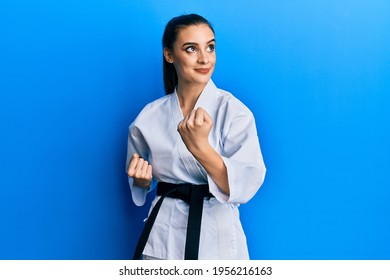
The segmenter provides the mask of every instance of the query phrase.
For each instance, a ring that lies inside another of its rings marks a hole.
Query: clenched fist
[[[205,146],[209,145],[208,138],[210,132],[213,124],[211,118],[205,110],[200,108],[191,111],[178,125],[178,131],[183,141],[187,147],[190,152],[193,153],[198,150]]]
[[[152,167],[147,161],[142,158],[136,153],[131,156],[130,162],[127,173],[128,173],[128,176],[133,178],[134,182],[137,186],[145,188],[149,188],[150,184],[152,180]]]

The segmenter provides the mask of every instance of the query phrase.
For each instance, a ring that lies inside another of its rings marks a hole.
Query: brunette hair
[[[173,46],[177,38],[179,31],[184,28],[193,25],[207,24],[214,34],[215,33],[210,22],[203,17],[199,15],[195,14],[188,14],[172,18],[167,24],[162,38],[162,43],[163,49],[166,48],[173,50]],[[166,61],[166,60],[163,54],[163,76],[165,92],[167,95],[173,92],[178,83],[178,78],[177,73],[173,64]]]

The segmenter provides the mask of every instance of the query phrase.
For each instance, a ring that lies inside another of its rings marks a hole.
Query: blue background
[[[242,222],[247,234],[251,257],[255,259],[390,259],[390,126],[390,2],[385,0],[356,1],[348,0],[314,1],[194,1],[66,0],[53,1],[1,0],[0,8],[0,259],[130,259],[149,207],[138,208],[132,203],[125,170],[127,127],[146,103],[164,95],[161,68],[161,37],[165,24],[171,17],[184,13],[196,12],[208,18],[215,25],[217,44],[217,66],[213,78],[218,86],[233,93],[251,109],[256,117],[260,141],[268,172],[263,186],[252,200],[241,207]]]

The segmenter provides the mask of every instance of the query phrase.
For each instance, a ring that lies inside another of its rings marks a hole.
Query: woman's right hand
[[[152,167],[147,161],[142,158],[136,153],[131,156],[130,162],[127,173],[128,173],[128,176],[133,178],[134,180],[135,185],[136,185],[143,188],[149,188],[152,180]]]

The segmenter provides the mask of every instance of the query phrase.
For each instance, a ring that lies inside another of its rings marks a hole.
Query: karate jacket
[[[138,187],[134,184],[133,179],[129,176],[129,183],[133,201],[138,206],[144,205],[147,193],[154,188],[157,182],[203,184],[208,183],[210,191],[215,197],[204,200],[200,239],[199,259],[249,259],[246,238],[239,217],[239,205],[248,202],[256,193],[264,181],[266,170],[261,151],[253,114],[247,107],[230,93],[217,88],[210,79],[197,101],[194,109],[201,107],[210,115],[213,122],[213,126],[209,135],[209,142],[222,158],[227,168],[230,196],[224,193],[187,149],[177,130],[177,126],[184,117],[181,111],[176,91],[147,104],[134,121],[129,127],[126,171],[132,154],[137,153],[152,165],[153,175],[152,185],[150,190]],[[184,253],[188,212],[188,205],[182,200],[171,198],[166,198],[162,205],[143,254],[161,259],[184,259]],[[151,208],[157,202],[157,196],[152,203]]]

